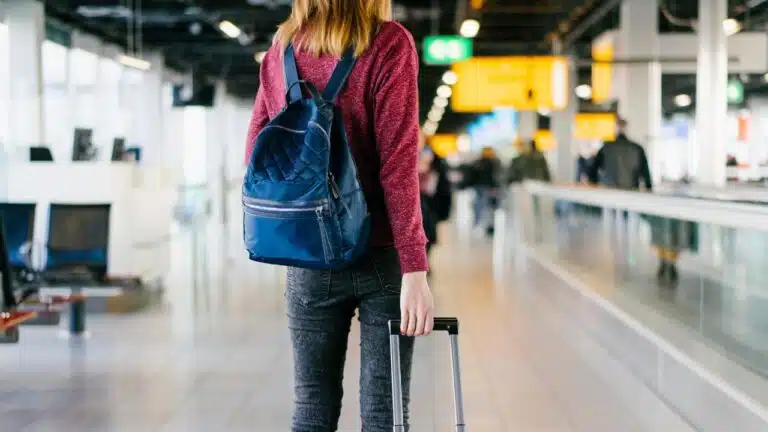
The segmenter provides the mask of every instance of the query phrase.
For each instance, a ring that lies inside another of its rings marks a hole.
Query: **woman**
[[[341,407],[343,372],[351,320],[357,308],[361,329],[361,359],[360,396],[362,430],[367,432],[390,431],[393,426],[390,371],[388,320],[402,318],[401,358],[406,417],[414,336],[430,334],[433,324],[433,300],[427,281],[426,237],[423,230],[419,201],[418,154],[419,132],[417,78],[419,61],[413,38],[401,25],[391,21],[391,0],[295,0],[290,17],[281,25],[261,65],[260,83],[249,131],[247,156],[251,154],[254,139],[271,118],[285,107],[286,93],[282,56],[287,45],[293,44],[300,76],[322,91],[343,52],[353,46],[356,57],[356,64],[338,100],[350,146],[368,204],[373,226],[370,250],[366,258],[345,271],[319,271],[289,268],[286,298],[294,360],[295,396],[292,432],[336,431]]]

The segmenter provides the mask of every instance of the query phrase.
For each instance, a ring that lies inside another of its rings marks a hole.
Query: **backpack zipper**
[[[254,211],[258,213],[263,213],[254,216],[261,216],[270,217],[266,214],[262,214],[265,212],[280,213],[305,213],[314,212],[322,214],[325,206],[299,207],[279,207],[259,204],[245,200],[243,200],[243,205],[246,210]]]
[[[336,181],[335,182],[335,177],[333,173],[329,172],[328,179],[331,191],[332,196],[335,200],[339,201],[346,212],[348,217],[351,218],[352,216],[351,212],[345,201],[340,199],[341,197],[341,192]]]
[[[324,258],[327,264],[329,262],[330,254],[330,250],[329,241],[323,215],[323,209],[319,207],[316,211],[320,232],[321,241],[323,250]]]
[[[333,173],[329,172],[328,176],[328,180],[331,192],[333,198],[337,200],[341,197],[340,190],[337,183],[336,182]]]

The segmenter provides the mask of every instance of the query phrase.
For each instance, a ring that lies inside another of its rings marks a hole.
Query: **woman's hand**
[[[401,318],[401,334],[408,336],[425,336],[430,334],[433,328],[434,322],[434,304],[432,294],[427,279],[427,272],[415,272],[403,275],[402,282],[402,288],[400,300]]]

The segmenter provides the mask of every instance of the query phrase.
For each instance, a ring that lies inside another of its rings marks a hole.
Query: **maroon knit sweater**
[[[394,245],[399,252],[402,273],[428,270],[425,246],[427,241],[423,229],[419,190],[418,167],[418,143],[419,137],[417,80],[419,61],[413,38],[404,27],[394,21],[383,24],[371,46],[358,60],[338,100],[342,111],[348,139],[372,218],[372,247],[386,247]],[[256,137],[269,120],[275,117],[286,104],[286,92],[281,48],[274,44],[262,62],[260,74],[260,86],[256,99],[247,140],[246,160],[250,159]],[[331,56],[316,57],[304,52],[296,52],[296,58],[300,77],[314,84],[319,90],[323,91],[338,60]]]

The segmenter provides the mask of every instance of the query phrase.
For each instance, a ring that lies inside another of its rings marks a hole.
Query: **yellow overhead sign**
[[[610,100],[612,96],[613,68],[611,62],[614,58],[614,45],[612,35],[608,34],[594,41],[592,47],[592,57],[595,62],[592,66],[591,82],[592,86],[592,102],[599,103]]]
[[[546,56],[512,56],[508,57],[476,57],[453,64],[453,71],[458,75],[458,83],[453,87],[452,110],[458,112],[488,112],[500,107],[507,107],[519,110],[535,110],[543,108],[551,110],[559,110],[566,107],[568,100],[568,66],[566,57]]]
[[[616,126],[617,119],[615,113],[578,113],[575,115],[574,138],[580,140],[594,140],[611,141],[615,140]]]
[[[429,141],[430,146],[436,155],[442,158],[450,156],[458,151],[458,136],[451,134],[436,134],[431,137]]]
[[[556,148],[557,144],[556,139],[552,131],[550,130],[541,129],[536,131],[534,135],[534,139],[537,147],[537,150],[542,152],[552,150]]]

